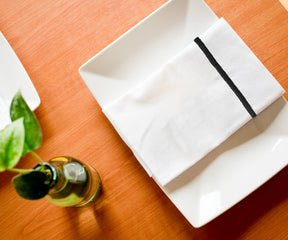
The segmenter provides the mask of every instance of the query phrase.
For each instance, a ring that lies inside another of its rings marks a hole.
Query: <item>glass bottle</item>
[[[56,157],[50,160],[46,163],[44,163],[45,168],[49,170],[48,173],[48,177],[50,181],[50,189],[48,193],[45,197],[47,200],[56,205],[67,207],[71,206],[82,207],[87,205],[92,202],[97,198],[101,191],[102,185],[100,177],[98,173],[94,168],[75,159],[71,157]],[[41,168],[41,164],[38,164],[33,168],[37,169]]]

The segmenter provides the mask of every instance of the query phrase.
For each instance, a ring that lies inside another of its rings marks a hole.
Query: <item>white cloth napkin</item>
[[[158,183],[163,186],[189,168],[226,139],[251,119],[251,115],[239,98],[212,63],[197,43],[193,42],[157,71],[135,88],[128,92],[112,103],[103,107],[103,111],[126,143],[132,150],[137,158]],[[232,81],[256,114],[260,112],[282,95],[284,91],[273,77],[224,19],[220,19],[204,33],[199,37],[209,51],[225,73]]]
[[[9,108],[7,105],[7,103],[3,100],[1,96],[0,97],[0,130],[4,128],[4,127],[10,123],[11,123],[10,117]]]

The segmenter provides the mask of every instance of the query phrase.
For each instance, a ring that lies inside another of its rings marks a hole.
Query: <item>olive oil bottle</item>
[[[47,200],[56,205],[66,207],[73,206],[80,207],[85,206],[94,201],[101,192],[102,185],[100,177],[98,173],[94,168],[75,159],[71,157],[57,157],[48,161],[48,163],[44,163],[45,167],[50,172],[48,176],[50,181],[50,189],[46,197]],[[34,167],[37,168],[41,167],[41,164]]]

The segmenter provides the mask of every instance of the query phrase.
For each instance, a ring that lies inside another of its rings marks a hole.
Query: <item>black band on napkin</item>
[[[212,54],[206,46],[199,37],[198,37],[194,39],[195,42],[199,47],[205,55],[214,68],[215,68],[220,75],[232,90],[241,102],[252,118],[256,117],[257,116],[256,114],[249,103],[245,97],[237,87],[228,75],[216,60]]]

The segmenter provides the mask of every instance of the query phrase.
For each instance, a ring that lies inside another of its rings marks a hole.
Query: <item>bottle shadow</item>
[[[67,218],[70,225],[69,228],[71,239],[114,239],[111,234],[113,234],[111,230],[118,225],[116,221],[111,208],[107,203],[107,198],[105,195],[105,189],[102,188],[101,193],[94,202],[87,206],[78,208],[76,207],[71,207],[65,208]],[[120,236],[116,238],[121,240]]]

